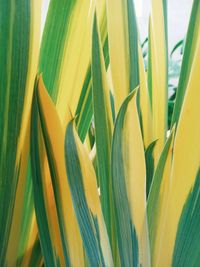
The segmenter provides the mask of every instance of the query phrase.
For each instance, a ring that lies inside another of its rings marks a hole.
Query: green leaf
[[[107,0],[107,9],[108,31],[108,39],[110,60],[110,64],[112,76],[113,87],[115,103],[117,113],[123,101],[131,91],[137,87],[139,83],[139,77],[138,54],[138,45],[139,47],[136,18],[134,7],[134,4],[132,0],[125,0],[127,1],[119,0]]]
[[[200,20],[200,1],[198,0],[194,0],[188,29],[185,44],[183,57],[180,76],[179,81],[176,98],[171,124],[171,128],[176,122],[176,125],[179,119],[184,98],[188,83],[192,67],[192,64],[198,41],[199,36]]]
[[[159,222],[161,226],[161,224],[160,217],[164,211],[164,205],[165,205],[164,201],[165,193],[161,194],[161,187],[164,182],[165,184],[165,192],[168,192],[168,187],[167,182],[169,182],[168,171],[169,167],[168,164],[171,164],[171,153],[170,148],[172,145],[173,138],[173,134],[172,132],[167,140],[159,160],[153,176],[149,193],[147,205],[147,209],[149,226],[149,231],[151,250],[152,257],[154,256],[155,245],[156,239],[159,234],[158,230],[158,226]]]
[[[39,238],[37,235],[37,238],[34,243],[33,246],[31,255],[29,263],[29,267],[33,267],[38,266],[40,265],[43,259],[43,256],[41,252],[41,247]]]
[[[69,186],[66,173],[64,151],[64,130],[65,126],[62,126],[60,119],[54,104],[48,94],[40,76],[36,89],[36,94],[38,106],[39,120],[41,128],[41,132],[44,143],[40,143],[39,152],[43,164],[42,181],[42,188],[44,193],[45,207],[47,215],[47,218],[50,230],[51,241],[56,251],[56,259],[61,266],[78,266],[83,264],[83,251],[81,237],[78,228],[77,220],[76,220]],[[66,118],[66,124],[71,119],[71,115]],[[39,228],[39,232],[42,244],[43,241],[41,235],[41,228]],[[50,115],[51,120],[48,119]],[[45,159],[47,164],[45,166]]]
[[[73,11],[78,0],[74,0],[68,1],[65,0],[61,1],[51,0],[49,6],[44,29],[41,46],[40,53],[39,72],[43,74],[44,82],[48,90],[48,92],[52,98],[54,102],[56,102],[59,88],[59,76],[61,71],[62,65],[62,61],[64,56],[65,50],[65,46],[70,26],[70,19]]]
[[[94,116],[95,130],[95,136],[97,153],[98,175],[100,183],[100,187],[102,208],[108,232],[111,238],[111,212],[112,198],[110,184],[111,186],[110,165],[110,159],[112,127],[112,120],[110,102],[108,85],[107,85],[105,64],[103,58],[103,53],[99,38],[96,15],[95,15],[93,28],[92,45],[92,84]]]
[[[88,68],[84,83],[82,87],[81,93],[79,99],[76,111],[76,121],[77,129],[79,136],[83,143],[83,141],[84,141],[92,119],[93,113],[92,92],[92,86],[91,67],[91,63],[89,67],[90,68]],[[100,31],[101,41],[103,48],[103,52],[105,64],[107,70],[109,63],[108,42],[106,10],[106,9],[104,6],[102,17],[100,23]]]
[[[151,104],[152,112],[152,121],[153,136],[152,140],[157,140],[157,145],[154,151],[154,156],[155,164],[157,164],[159,158],[166,140],[167,128],[167,112],[168,90],[168,50],[167,27],[167,14],[166,0],[151,0],[151,11],[149,23],[149,46],[148,53],[149,51],[148,72],[148,78],[149,92]]]
[[[154,148],[156,144],[157,141],[153,141],[147,148],[145,152],[146,169],[146,177],[147,175],[146,182],[146,191],[147,199],[149,194],[149,193],[153,177],[154,173],[154,161],[153,154]]]
[[[132,104],[131,99],[136,97],[134,90],[125,100],[122,105],[118,114],[115,125],[112,144],[111,170],[112,174],[112,187],[115,206],[116,219],[117,227],[117,232],[119,251],[120,255],[121,265],[125,267],[138,266],[139,262],[139,256],[138,233],[138,229],[139,228],[135,229],[135,222],[133,218],[132,210],[134,205],[132,202],[134,196],[135,205],[139,200],[134,195],[134,193],[131,188],[133,184],[129,181],[135,173],[128,173],[128,166],[130,163],[130,159],[133,165],[133,157],[129,153],[128,149],[125,145],[128,137],[137,139],[138,137],[131,135],[126,134],[125,128],[128,132],[130,126],[126,117],[126,115],[130,113],[130,109],[127,113],[128,106],[134,105]],[[137,212],[134,216],[138,219],[142,215]],[[136,128],[134,128],[136,136],[138,134]],[[137,127],[138,127],[139,123],[139,119],[138,117]],[[141,211],[142,209],[142,202],[141,204]],[[144,218],[142,218],[142,219],[144,223]],[[145,197],[145,192],[144,193],[144,199]],[[142,179],[144,177],[139,177]],[[134,147],[131,148],[134,150]],[[140,165],[139,160],[138,163]]]
[[[51,0],[49,6],[47,17],[43,34],[40,54],[39,71],[43,76],[44,82],[51,98],[56,106],[62,122],[64,122],[68,107],[74,117],[77,111],[82,119],[82,112],[84,112],[84,118],[82,123],[83,128],[79,129],[82,140],[84,139],[90,124],[92,115],[90,100],[90,98],[86,98],[91,94],[85,92],[85,97],[81,95],[83,91],[90,88],[90,84],[88,76],[89,74],[91,56],[90,52],[91,42],[91,27],[94,9],[94,3],[91,4],[91,0],[74,0],[70,1],[66,0],[59,1],[55,0]],[[78,105],[80,96],[85,103],[82,108],[79,103]],[[88,107],[84,106],[89,103]]]
[[[75,211],[79,226],[82,238],[88,261],[91,266],[105,266],[113,266],[111,252],[105,226],[104,227],[103,217],[101,210],[96,181],[95,173],[92,164],[89,159],[87,154],[74,129],[73,122],[70,122],[67,128],[65,138],[65,158],[67,174],[71,192]],[[100,229],[98,234],[97,228]],[[99,233],[100,233],[100,238],[98,238]]]
[[[173,48],[170,54],[170,57],[174,56],[173,55],[177,50],[178,49],[181,47],[181,49],[184,44],[184,39],[183,39],[178,42],[176,44]]]
[[[128,29],[129,49],[129,55],[130,73],[129,80],[130,92],[136,88],[139,84],[139,74],[138,55],[138,37],[137,24],[135,10],[134,5],[134,1],[130,0],[127,0]]]
[[[200,233],[199,229],[200,215],[200,170],[199,170],[197,174],[195,183],[192,189],[189,194],[185,204],[183,208],[179,222],[178,227],[173,255],[173,262],[172,267],[180,266],[185,267],[189,266],[194,267],[199,265],[200,259]]]
[[[37,93],[36,89],[38,85],[38,81],[36,81],[34,94],[33,99],[32,107],[31,124],[31,164],[32,172],[33,186],[34,200],[36,215],[40,237],[42,252],[44,256],[44,261],[47,266],[57,266],[56,261],[56,254],[54,250],[54,244],[52,243],[49,226],[48,222],[48,218],[45,205],[45,194],[42,182],[42,176],[43,160],[41,153],[41,147],[42,139],[41,132],[39,126],[39,119]]]
[[[38,54],[39,38],[40,8],[39,1],[29,1],[25,0],[15,1],[10,0],[6,1],[1,0],[0,3],[0,89],[0,245],[0,262],[2,266],[6,266],[6,254],[9,243],[9,238],[14,210],[18,182],[24,174],[26,167],[22,161],[22,154],[28,152],[23,150],[24,138],[27,127],[28,116],[30,111],[30,99],[32,95],[34,80],[36,73]],[[34,9],[38,9],[36,13]]]

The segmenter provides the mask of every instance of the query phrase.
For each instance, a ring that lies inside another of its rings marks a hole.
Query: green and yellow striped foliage
[[[148,52],[148,67],[145,71],[142,51],[133,0],[50,0],[44,29],[41,37],[41,12],[42,0],[0,0],[0,266],[5,267],[147,267],[200,267],[200,261],[200,100],[200,0],[194,0],[185,43],[182,64],[170,128],[167,127],[168,117],[168,55],[167,0],[151,0],[151,9],[149,21]]]

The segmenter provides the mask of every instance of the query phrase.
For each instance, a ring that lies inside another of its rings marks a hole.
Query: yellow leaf
[[[200,144],[199,140],[200,132],[199,109],[200,105],[200,93],[199,89],[200,85],[200,78],[199,74],[200,66],[200,36],[196,49],[194,59],[186,93],[177,129],[174,143],[172,169],[170,179],[170,186],[169,201],[166,218],[167,219],[166,226],[163,232],[163,238],[162,243],[165,248],[161,251],[159,260],[157,266],[167,267],[171,265],[172,257],[178,224],[183,207],[190,191],[195,181],[196,175],[200,166]]]

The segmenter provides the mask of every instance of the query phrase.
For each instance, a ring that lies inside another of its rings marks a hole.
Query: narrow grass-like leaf
[[[149,193],[153,177],[154,171],[154,164],[153,151],[156,144],[156,141],[155,141],[151,143],[147,148],[145,152],[146,169],[146,191],[147,199],[149,194]]]
[[[27,122],[29,116],[30,104],[36,72],[39,49],[40,19],[40,1],[30,1],[26,0],[14,1],[5,1],[1,0],[0,3],[0,89],[0,245],[0,262],[2,266],[6,266],[6,255],[9,239],[14,208],[14,204],[18,182],[22,173],[21,169],[21,160]]]
[[[41,124],[47,156],[50,172],[53,190],[53,192],[55,199],[56,211],[58,218],[59,231],[58,235],[60,235],[62,249],[65,260],[65,265],[69,266],[70,263],[72,266],[83,265],[83,252],[82,243],[75,215],[70,191],[67,179],[65,166],[64,155],[64,129],[70,118],[70,114],[67,114],[63,128],[56,110],[54,105],[47,93],[41,79],[41,77],[38,84],[38,105]],[[49,115],[52,118],[49,121]],[[55,227],[55,224],[52,226]]]
[[[42,256],[40,242],[38,236],[37,237],[33,246],[32,251],[30,258],[30,260],[28,264],[29,267],[41,266],[41,265],[43,262],[43,258]],[[28,265],[23,265],[24,267]]]
[[[113,262],[112,257],[111,250],[107,233],[102,214],[96,181],[95,173],[91,162],[87,154],[83,145],[80,141],[76,132],[73,125],[73,122],[70,122],[68,126],[66,131],[65,142],[65,157],[67,174],[75,210],[86,253],[90,266],[105,266],[113,266]],[[98,225],[100,238],[98,238],[98,233],[96,232],[96,228],[94,224],[93,218],[97,218]],[[101,251],[103,256],[104,263],[102,262]],[[99,244],[98,239],[100,239],[100,247]]]
[[[167,208],[166,215],[167,221],[165,229],[163,229],[163,244],[165,244],[166,249],[161,251],[160,258],[164,260],[165,264],[164,266],[168,266],[172,264],[172,258],[175,240],[179,221],[183,207],[187,199],[189,193],[195,182],[195,178],[200,166],[200,145],[199,141],[200,131],[199,115],[200,97],[200,93],[199,89],[200,83],[200,77],[199,73],[200,65],[200,42],[196,47],[188,84],[187,91],[185,97],[176,132],[173,151],[172,170],[170,180],[170,188],[168,210]]]
[[[58,91],[58,85],[60,73],[62,65],[62,61],[64,54],[65,42],[70,25],[71,13],[74,11],[75,5],[78,1],[77,0],[67,1],[64,0],[62,1],[51,0],[49,6],[47,16],[43,33],[40,54],[39,71],[43,73],[43,78],[49,93],[53,100],[56,102]],[[50,41],[54,39],[54,42]]]
[[[138,264],[144,264],[145,266],[149,266],[150,262],[148,239],[148,233],[146,221],[146,175],[144,151],[139,119],[136,102],[136,92],[135,91],[127,97],[122,106],[117,117],[114,131],[112,147],[112,159],[111,163],[113,192],[115,204],[117,223],[117,230],[120,256],[122,266],[134,266],[134,255],[138,255]],[[139,245],[133,247],[135,243]],[[138,252],[136,249],[138,246]]]
[[[180,40],[176,45],[175,45],[170,54],[170,57],[172,57],[175,52],[179,49],[181,48],[181,50],[184,45],[185,41],[185,39]]]
[[[148,65],[149,73],[148,71],[149,77],[150,97],[152,106],[153,128],[153,140],[158,140],[154,155],[155,163],[156,164],[158,160],[164,145],[166,137],[167,125],[167,110],[168,88],[168,66],[167,37],[167,29],[166,0],[151,0],[151,10],[149,30],[149,60]]]
[[[142,130],[144,145],[147,148],[153,140],[152,123],[152,111],[151,109],[150,98],[147,83],[147,76],[145,70],[144,63],[142,55],[141,47],[139,45],[138,61],[139,59],[139,77],[140,81],[139,94],[139,99],[140,117],[140,121]]]
[[[36,94],[36,90],[35,90],[32,107],[31,126],[31,163],[33,183],[34,201],[39,232],[40,234],[41,246],[44,257],[45,264],[48,266],[57,266],[56,261],[56,255],[54,246],[51,239],[50,231],[49,227],[48,218],[45,206],[45,197],[43,189],[42,178],[43,158],[41,157],[40,150],[42,146],[42,138],[39,125],[38,103]],[[37,87],[37,82],[36,85]]]
[[[178,227],[173,255],[173,267],[177,266],[181,266],[185,267],[189,266],[194,267],[199,265],[200,259],[200,233],[199,229],[200,215],[200,171],[198,171],[195,182],[194,186],[189,194],[185,204],[184,205],[179,222]]]
[[[82,89],[77,107],[76,112],[77,117],[76,118],[76,123],[79,136],[82,142],[85,140],[89,126],[91,122],[93,114],[92,99],[92,90],[91,71],[91,65],[88,69],[84,83]]]
[[[100,183],[100,187],[102,208],[105,220],[109,235],[111,238],[111,211],[112,199],[111,190],[110,161],[111,142],[112,134],[112,121],[111,108],[110,103],[109,90],[106,78],[106,70],[99,36],[96,15],[95,15],[93,28],[92,47],[92,79],[93,97],[95,132],[96,147],[97,153],[98,175]]]
[[[76,111],[77,118],[76,116],[77,131],[82,142],[85,138],[93,115],[92,93],[91,67],[90,63],[86,76],[81,92],[78,103]],[[107,68],[109,63],[108,44],[107,25],[105,0],[96,2],[96,9],[98,20],[100,24],[100,34],[103,48],[103,52],[106,66],[106,70]]]
[[[198,45],[200,33],[200,1],[198,0],[194,0],[191,14],[190,19],[187,35],[184,49],[184,53],[182,63],[181,70],[177,92],[175,104],[172,119],[171,125],[172,127],[175,122],[177,124],[178,121],[180,116],[181,110],[189,79],[191,71],[192,64],[197,45]]]
[[[124,1],[120,0],[106,0],[107,2],[108,35],[110,61],[115,102],[117,113],[126,96],[139,84],[139,78],[138,55],[138,36],[137,31],[136,18],[134,8],[133,1],[129,0]]]
[[[91,77],[91,71],[90,57],[92,22],[94,8],[94,4],[89,0],[57,1],[51,0],[49,8],[42,41],[40,60],[40,66],[39,70],[43,73],[44,80],[48,91],[55,104],[57,102],[58,112],[63,120],[67,109],[68,105],[73,115],[77,115],[76,121],[79,135],[82,141],[84,141],[91,122],[93,113],[92,104]],[[105,0],[97,1],[97,8],[99,19],[101,23],[101,33],[103,42],[105,42],[105,57],[108,58],[106,18],[105,13]],[[54,39],[54,43],[50,41]],[[77,73],[79,74],[77,80]]]
[[[38,230],[35,213],[34,211],[32,214],[32,222],[29,230],[29,234],[26,247],[27,249],[21,258],[18,258],[17,265],[15,266],[19,267],[34,266],[35,263],[38,262],[38,266],[42,262],[44,261],[40,244],[40,241],[38,235]]]
[[[94,23],[93,25],[92,48],[92,77],[93,99],[94,118],[95,128],[96,154],[96,158],[98,178],[99,183],[100,187],[100,192],[102,209],[111,245],[114,259],[116,265],[118,258],[118,253],[116,235],[116,230],[114,213],[113,198],[111,184],[111,174],[110,170],[111,162],[111,145],[113,122],[110,97],[111,92],[110,92],[107,80],[106,69],[106,64],[104,63],[103,50],[101,45],[97,22],[97,18],[95,13]]]
[[[42,41],[40,57],[39,71],[43,74],[44,81],[48,91],[52,99],[57,106],[62,122],[69,106],[73,116],[75,114],[82,89],[84,83],[87,79],[87,75],[90,62],[91,32],[92,28],[91,29],[94,8],[94,4],[89,0],[74,0],[70,1],[66,0],[59,1],[55,0],[51,0],[50,3],[45,26]],[[90,125],[91,118],[90,117],[89,123]]]
[[[165,220],[166,209],[168,201],[170,180],[170,176],[172,157],[173,137],[174,133],[172,132],[169,137],[165,145],[160,157],[156,168],[154,174],[151,184],[147,205],[148,218],[149,228],[149,232],[152,261],[152,265],[159,266],[158,262],[160,250],[162,250],[162,243],[161,243]],[[165,259],[163,259],[162,264],[164,264]]]
[[[24,262],[31,252],[32,246],[31,241],[34,242],[34,239],[37,233],[37,228],[35,235],[31,233],[31,229],[34,222],[33,222],[35,218],[34,213],[34,207],[33,198],[30,160],[27,156],[27,151],[22,154],[22,163],[23,167],[20,168],[21,170],[20,180],[19,180],[16,194],[14,211],[12,220],[12,224],[10,233],[8,246],[6,256],[6,261],[8,266],[21,266],[22,262]],[[25,150],[29,147],[29,138],[27,138],[28,143],[24,146]],[[26,132],[30,135],[30,131]],[[36,219],[35,222],[36,225]]]

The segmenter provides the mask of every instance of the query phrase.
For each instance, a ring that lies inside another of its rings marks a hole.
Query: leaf
[[[153,141],[153,137],[152,120],[152,111],[151,109],[150,98],[147,83],[147,79],[143,60],[141,48],[140,47],[138,48],[139,52],[139,75],[140,81],[139,96],[140,118],[141,127],[143,136],[144,146],[147,148],[149,144]]]
[[[111,211],[112,199],[110,194],[111,190],[110,186],[111,182],[110,171],[110,152],[111,148],[112,126],[112,119],[110,101],[109,94],[109,90],[106,77],[106,71],[105,64],[103,58],[103,53],[101,45],[99,38],[96,15],[95,15],[93,28],[92,45],[92,84],[94,116],[95,130],[95,135],[97,155],[98,172],[98,176],[100,180],[101,203],[106,225],[108,230],[109,235],[111,238]]]
[[[78,137],[74,127],[73,122],[70,122],[67,128],[65,138],[65,158],[67,174],[71,192],[75,211],[84,245],[86,253],[90,266],[113,266],[111,250],[104,221],[99,198],[95,172],[83,145]]]
[[[121,264],[128,267],[140,264],[148,267],[150,263],[150,259],[148,243],[148,233],[146,221],[146,173],[144,151],[136,102],[136,91],[134,90],[126,99],[121,107],[116,120],[113,137],[112,148],[111,166],[112,176],[112,184],[115,206],[115,210],[117,222],[117,231]]]
[[[158,140],[157,145],[154,151],[154,155],[155,163],[156,164],[158,160],[164,145],[166,137],[167,125],[167,111],[168,89],[168,66],[167,37],[167,32],[166,1],[156,0],[152,0],[151,5],[151,12],[149,24],[149,60],[148,64],[149,72],[148,74],[150,95],[152,109],[153,127],[153,140]]]
[[[43,266],[40,264],[43,264],[43,258],[41,253],[41,249],[40,242],[38,236],[37,237],[34,243],[33,247],[32,252],[29,263],[24,263],[24,267],[28,265],[25,264],[30,264],[27,266],[33,267],[38,266]]]
[[[52,99],[57,106],[58,112],[63,122],[68,106],[74,116],[75,114],[84,82],[87,78],[87,75],[90,62],[91,33],[91,29],[94,7],[90,0],[74,0],[70,1],[66,0],[59,1],[55,0],[51,0],[49,6],[47,17],[43,34],[40,55],[39,72],[43,74],[43,78],[49,93]],[[77,73],[79,74],[77,79]]]
[[[21,0],[16,2],[10,1],[0,1],[0,67],[0,242],[1,246],[0,251],[0,259],[1,265],[6,266],[6,253],[8,248],[13,215],[14,213],[14,206],[21,206],[21,201],[19,204],[15,203],[18,182],[24,178],[26,167],[21,161],[24,156],[23,153],[28,153],[28,149],[23,152],[23,146],[25,142],[26,131],[30,112],[30,106],[37,66],[38,62],[40,29],[40,1],[29,1]],[[23,193],[25,189],[24,183],[21,192]],[[18,260],[15,258],[16,252],[13,256],[13,261]]]
[[[149,193],[152,182],[154,171],[154,164],[153,151],[156,144],[156,141],[155,141],[151,143],[147,148],[145,152],[146,169],[146,177],[147,175],[146,182],[146,191],[147,199],[149,194]]]
[[[174,143],[172,169],[170,177],[170,187],[168,209],[167,207],[166,213],[167,223],[163,232],[163,242],[166,248],[160,256],[161,259],[165,259],[165,264],[169,266],[172,262],[172,257],[179,219],[180,219],[181,213],[189,193],[195,182],[195,178],[198,170],[199,170],[200,158],[200,145],[199,140],[200,130],[199,115],[200,97],[200,93],[198,89],[200,84],[200,78],[199,74],[200,64],[200,44],[198,43],[195,53],[187,89],[180,117],[178,123]]]
[[[173,48],[170,54],[170,57],[174,56],[173,55],[177,50],[178,49],[183,47],[184,43],[184,39],[183,39],[178,42],[176,44]]]
[[[54,105],[47,93],[41,78],[40,77],[37,86],[37,95],[39,117],[46,151],[49,168],[50,182],[49,180],[50,186],[48,184],[44,185],[45,194],[52,187],[52,195],[45,195],[46,202],[52,202],[52,198],[55,199],[55,203],[52,207],[46,208],[48,215],[48,222],[51,226],[50,232],[58,253],[61,262],[63,255],[65,260],[64,263],[60,262],[61,265],[65,264],[67,266],[75,266],[83,264],[83,255],[82,244],[75,215],[70,191],[66,174],[64,156],[64,131],[65,125],[70,120],[71,116],[67,114],[65,123],[63,128]],[[56,235],[54,237],[54,231],[58,228]],[[40,155],[42,151],[42,146],[39,151]],[[36,206],[36,215],[38,215]],[[48,119],[50,115],[51,120]],[[41,240],[41,246],[43,241]],[[39,230],[41,235],[40,229]]]
[[[12,220],[12,224],[10,232],[9,241],[6,254],[6,261],[8,266],[12,266],[14,265],[21,266],[22,262],[27,261],[30,253],[31,255],[32,246],[37,234],[37,227],[32,235],[32,225],[35,224],[36,226],[36,221],[34,211],[33,195],[32,186],[32,181],[30,164],[30,160],[27,156],[27,149],[29,146],[29,142],[30,142],[29,138],[26,138],[26,144],[24,147],[24,153],[22,153],[22,158],[20,167],[20,180],[19,180],[16,194],[14,210]],[[27,132],[27,136],[30,135],[30,128]]]
[[[43,163],[44,159],[40,151],[44,150],[44,143],[42,146],[42,140],[41,131],[38,124],[39,123],[38,110],[38,104],[36,94],[35,90],[32,107],[31,126],[31,164],[33,184],[34,202],[36,213],[38,228],[40,235],[41,244],[42,252],[44,256],[45,264],[51,266],[56,266],[56,253],[54,245],[51,239],[50,231],[47,212],[46,210],[45,199],[46,198],[43,187],[43,182],[44,183],[42,178],[44,174]],[[37,82],[36,85],[37,87]]]
[[[176,123],[176,125],[178,121],[180,116],[181,110],[186,92],[186,90],[188,87],[189,78],[191,73],[192,65],[199,40],[200,32],[200,3],[198,0],[194,0],[188,29],[185,44],[183,57],[180,76],[179,78],[179,82],[178,86],[176,99],[172,118],[171,127]]]
[[[80,138],[82,142],[84,141],[92,119],[93,114],[92,93],[92,89],[91,68],[91,63],[88,68],[87,72],[81,92],[76,110],[76,116],[77,114],[76,120],[77,130]],[[106,66],[106,70],[107,68],[109,63],[108,44],[107,23],[106,14],[106,9],[105,0],[99,0],[101,1],[96,1],[96,8],[97,16],[100,26],[101,39],[103,48],[103,52]]]
[[[79,135],[82,141],[84,141],[91,122],[93,113],[92,104],[91,77],[91,58],[90,56],[92,24],[94,9],[94,4],[89,0],[74,0],[70,2],[66,0],[60,1],[52,0],[49,7],[42,42],[40,57],[40,63],[39,70],[43,75],[46,86],[49,93],[54,102],[57,103],[57,107],[62,121],[68,106],[74,116],[77,115],[76,120]],[[105,57],[108,58],[107,37],[107,32],[105,10],[105,1],[97,1],[96,7],[98,12],[98,16],[101,24],[101,32],[105,53]],[[54,39],[54,43],[50,41]],[[48,57],[50,53],[52,57]],[[79,74],[77,79],[77,73]]]
[[[184,266],[182,267],[191,266],[198,266],[200,259],[200,233],[199,228],[200,214],[199,210],[200,206],[200,194],[199,190],[200,186],[200,172],[198,171],[196,178],[195,183],[191,191],[188,196],[183,208],[179,222],[176,237],[175,245],[173,255],[173,266]]]
[[[158,261],[160,258],[160,253],[163,249],[162,236],[163,238],[163,230],[165,226],[166,214],[166,208],[168,204],[169,191],[170,183],[170,176],[172,157],[172,151],[174,135],[174,129],[170,134],[169,138],[167,140],[160,157],[152,179],[151,185],[148,198],[147,207],[149,227],[149,234],[150,240],[152,261],[152,265],[158,266]],[[165,259],[161,259],[163,264],[165,264]]]
[[[113,86],[114,90],[114,95],[117,113],[126,96],[134,89],[138,86],[139,82],[138,54],[138,36],[137,31],[136,18],[133,3],[133,1],[129,0],[124,1],[120,0],[107,0],[107,9],[108,31],[108,38],[111,70]]]

